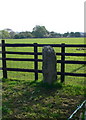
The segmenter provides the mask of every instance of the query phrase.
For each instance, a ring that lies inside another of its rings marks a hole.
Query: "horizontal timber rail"
[[[35,45],[33,44],[7,44],[6,42],[5,47],[33,47]],[[62,47],[62,44],[37,44],[37,47],[42,47],[48,45],[46,46],[58,47]],[[73,44],[65,44],[65,47],[86,47],[86,45],[81,44],[77,45]],[[1,43],[0,46],[2,46]]]
[[[35,74],[35,80],[38,80],[38,73],[42,73],[42,70],[38,70],[38,62],[42,62],[43,61],[42,59],[38,59],[38,55],[42,55],[42,52],[38,52],[38,47],[49,46],[55,47],[59,47],[61,48],[61,52],[60,53],[56,53],[57,57],[59,55],[61,56],[61,60],[57,60],[57,64],[60,63],[61,63],[61,72],[58,72],[57,70],[57,75],[61,75],[61,82],[64,82],[65,76],[65,75],[69,76],[73,76],[86,77],[86,74],[84,73],[69,73],[65,72],[65,64],[82,64],[86,65],[86,61],[85,60],[83,61],[74,61],[72,60],[68,61],[70,60],[65,60],[65,56],[82,56],[82,57],[86,56],[86,53],[65,53],[65,48],[70,47],[81,47],[86,49],[86,45],[80,44],[82,45],[78,44],[80,45],[70,44],[63,44],[65,43],[61,44],[36,44],[38,43],[30,44],[11,44],[5,43],[5,40],[2,40],[2,44],[1,42],[0,46],[2,49],[2,51],[0,51],[1,55],[2,53],[2,58],[0,58],[1,61],[2,59],[2,68],[0,68],[1,71],[2,69],[3,73],[3,78],[7,78],[7,71],[13,71],[28,72],[34,72]],[[13,68],[7,68],[6,65],[6,61],[33,61],[34,63],[34,69],[29,69]],[[6,47],[33,47],[34,49],[34,51],[32,52],[18,52],[10,51],[6,51]],[[7,58],[6,55],[8,54],[12,54],[27,55],[33,55],[34,57],[33,59],[21,58]]]
[[[35,72],[42,73],[42,70],[38,70],[30,69],[26,69],[14,68],[6,68],[5,70],[9,71],[13,71],[26,72]],[[86,77],[86,74],[80,73],[82,74],[76,73],[69,73],[65,72],[64,75],[71,76],[76,76],[83,77],[81,76]],[[61,72],[57,72],[58,75],[61,75]],[[0,68],[0,70],[3,70],[3,68]]]
[[[20,58],[0,58],[0,60],[8,60],[12,61],[10,60],[15,61],[34,61],[34,59],[30,59]],[[65,64],[86,64],[86,61],[70,61],[67,60],[63,61]],[[36,59],[35,61],[42,62],[44,60],[40,59]],[[57,60],[57,63],[62,63],[62,61],[61,60]]]
[[[33,55],[37,54],[38,55],[42,55],[42,53],[40,52],[35,53],[33,52],[15,52],[5,51],[6,54],[14,54],[27,55]],[[64,53],[65,56],[86,56],[86,53]],[[56,55],[62,55],[62,53],[56,53]],[[3,52],[1,51],[0,51],[1,54]]]

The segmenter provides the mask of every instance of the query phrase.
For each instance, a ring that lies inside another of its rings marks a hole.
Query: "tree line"
[[[63,34],[52,31],[50,32],[44,27],[46,26],[41,26],[37,25],[33,28],[32,32],[28,31],[20,32],[14,32],[13,30],[9,29],[5,29],[0,31],[0,39],[18,39],[33,38],[53,38],[68,37],[84,37],[84,35],[79,32],[68,32]]]

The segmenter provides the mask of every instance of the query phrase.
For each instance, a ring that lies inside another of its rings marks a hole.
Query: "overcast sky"
[[[0,30],[2,29],[9,28],[15,31],[32,31],[33,27],[35,27],[35,25],[40,25],[45,26],[47,30],[56,32],[61,33],[74,31],[72,32],[84,32],[84,0],[0,0]]]

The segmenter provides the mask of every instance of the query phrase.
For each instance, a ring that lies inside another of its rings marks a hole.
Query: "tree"
[[[41,26],[37,25],[33,28],[32,35],[37,38],[42,38],[47,37],[49,32],[46,30],[45,26]]]
[[[14,37],[16,39],[28,38],[32,38],[33,37],[31,33],[27,31],[25,32],[21,32],[16,34]]]
[[[12,31],[9,33],[11,39],[13,39],[16,33]]]
[[[65,33],[64,32],[63,37],[68,37],[69,36],[69,32]]]
[[[14,36],[14,39],[20,39],[20,37],[18,33]]]
[[[71,32],[69,36],[71,37],[75,37],[75,36],[74,32]]]
[[[11,39],[13,39],[16,33],[11,29],[9,28],[5,28],[7,29],[3,29],[9,33]]]
[[[27,32],[23,32],[23,33],[26,39],[27,38],[32,38],[33,36],[31,32],[25,31]]]
[[[6,39],[10,38],[10,36],[9,32],[5,30],[1,30],[0,33],[0,38],[2,39]]]
[[[61,34],[59,33],[53,32],[53,31],[49,33],[49,37],[53,38],[57,38],[61,37]]]
[[[75,37],[81,37],[81,36],[80,32],[75,32]]]

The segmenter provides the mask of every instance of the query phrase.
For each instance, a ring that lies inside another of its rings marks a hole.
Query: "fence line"
[[[2,40],[2,43],[0,45],[2,47],[2,51],[0,51],[1,54],[2,52],[2,58],[0,58],[1,61],[2,59],[2,68],[0,68],[0,70],[3,70],[3,78],[7,78],[7,71],[14,71],[29,72],[34,72],[35,74],[35,80],[38,80],[38,73],[42,73],[42,70],[38,70],[38,62],[42,62],[42,59],[38,59],[38,55],[42,55],[42,53],[40,52],[38,52],[38,47],[42,47],[48,45],[52,46],[53,47],[61,47],[61,53],[56,53],[56,55],[60,55],[61,56],[61,60],[57,60],[57,63],[61,63],[61,72],[57,72],[58,75],[61,75],[61,82],[64,82],[65,78],[65,75],[71,76],[75,76],[86,77],[86,74],[84,73],[69,73],[65,72],[65,64],[86,64],[86,61],[71,61],[65,60],[65,56],[86,56],[86,53],[65,53],[65,48],[68,47],[86,47],[86,45],[77,45],[63,44],[65,43],[61,44],[36,44],[38,43],[30,44],[9,44],[5,43],[5,40]],[[29,69],[13,68],[7,68],[6,66],[6,62],[7,60],[18,61],[34,61],[34,69]],[[34,47],[34,52],[18,52],[6,51],[6,47]],[[34,59],[30,59],[18,58],[6,58],[6,54],[14,54],[29,55],[34,55]]]

